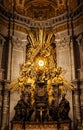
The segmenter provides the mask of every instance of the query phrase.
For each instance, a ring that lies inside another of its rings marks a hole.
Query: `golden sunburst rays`
[[[31,45],[35,48],[36,44],[40,44],[41,48],[45,45],[43,44],[50,44],[53,36],[54,36],[54,32],[53,31],[49,31],[48,33],[48,30],[47,32],[45,28],[41,28],[37,29],[34,33],[34,30],[33,33],[30,29],[29,31],[28,34],[28,36],[27,36],[29,41]]]
[[[34,33],[34,30],[32,33],[31,29],[28,33],[28,39],[31,45],[31,46],[32,47],[28,48],[27,53],[27,59],[30,59],[33,63],[35,56],[36,58],[39,54],[40,55],[44,57],[48,57],[47,56],[49,57],[51,54],[51,49],[50,44],[52,43],[50,43],[52,40],[52,38],[54,34],[52,31],[47,32],[49,31],[45,31],[47,30],[43,28],[39,28],[41,29],[37,29]]]
[[[27,36],[28,40],[34,49],[35,46],[35,43],[36,39],[31,31],[29,31]]]

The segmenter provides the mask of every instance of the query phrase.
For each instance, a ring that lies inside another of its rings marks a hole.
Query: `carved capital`
[[[27,44],[27,39],[22,39],[17,37],[13,37],[12,40],[14,49],[15,48],[19,48],[20,49],[24,48]]]
[[[70,43],[70,37],[66,36],[62,37],[64,36],[58,36],[55,40],[57,47],[62,48],[66,47],[64,48],[69,47]]]

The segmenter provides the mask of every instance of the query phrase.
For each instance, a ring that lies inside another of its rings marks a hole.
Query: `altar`
[[[24,122],[26,123],[22,122],[12,122],[12,130],[71,130],[71,121],[67,121],[65,122],[53,122],[47,123],[49,122],[45,123],[36,123],[34,122],[35,123]]]
[[[68,115],[70,108],[70,107],[69,103],[65,97],[65,95],[62,96],[62,101],[61,99],[60,103],[57,102],[59,97],[58,97],[59,92],[58,91],[58,86],[55,84],[52,85],[53,87],[55,98],[55,100],[49,106],[48,99],[48,95],[46,91],[47,83],[45,82],[38,82],[36,87],[36,91],[34,96],[35,102],[33,105],[31,105],[30,100],[29,90],[30,88],[30,84],[28,84],[25,86],[25,90],[26,91],[22,92],[21,99],[19,100],[14,108],[15,110],[15,114],[13,119],[11,123],[12,130],[60,130],[58,129],[65,130],[71,130],[71,121]]]
[[[14,108],[15,112],[15,114],[11,122],[12,130],[70,130],[71,128],[71,119],[69,118],[70,104],[68,100],[66,98],[66,91],[73,88],[72,87],[71,85],[61,74],[63,71],[62,67],[57,67],[56,58],[56,53],[55,49],[52,49],[55,47],[51,40],[52,40],[52,35],[49,35],[47,39],[48,32],[46,35],[45,34],[47,40],[45,41],[43,41],[43,33],[44,33],[42,29],[40,29],[39,32],[39,42],[35,43],[34,46],[29,46],[28,50],[27,51],[27,58],[25,63],[21,65],[20,71],[20,75],[15,82],[11,83],[10,86],[11,91],[13,90],[17,91],[15,90],[21,91],[20,100],[17,101],[17,103]],[[36,44],[38,44],[37,47],[36,49]],[[53,54],[52,52],[53,50]]]

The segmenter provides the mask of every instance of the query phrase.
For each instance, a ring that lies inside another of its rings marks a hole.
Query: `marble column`
[[[6,81],[2,84],[4,85],[2,86],[4,90],[3,91],[3,96],[2,101],[3,99],[2,106],[3,106],[2,109],[2,113],[1,126],[1,130],[7,130],[9,126],[9,101],[10,103],[9,99],[10,101],[9,96],[9,92],[8,88],[7,88],[9,83]]]
[[[80,92],[81,90],[80,95],[80,100],[81,104],[80,102],[81,106],[80,105],[81,109],[81,123],[83,126],[83,80],[79,81],[81,82],[80,85]]]
[[[3,105],[2,100],[3,99],[2,92],[3,89],[1,81],[0,82],[0,128],[1,128],[2,116],[2,103]]]

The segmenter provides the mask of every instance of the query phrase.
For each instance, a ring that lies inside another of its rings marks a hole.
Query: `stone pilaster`
[[[0,67],[1,69],[2,59],[3,48],[5,40],[3,36],[1,34],[0,37]]]
[[[79,80],[83,80],[83,33],[80,33],[77,38],[77,42],[79,47],[80,61],[80,69],[79,67],[77,71],[79,72],[78,73],[78,76]]]
[[[63,67],[63,68],[65,71],[64,76],[70,81],[75,79],[75,69],[74,58],[73,45],[72,41],[69,36],[68,36],[64,34],[59,35],[61,34],[57,35],[56,34],[56,39],[55,40],[56,44],[56,48],[57,60],[57,66],[59,66]]]
[[[7,80],[11,80],[11,72],[12,60],[12,48],[13,46],[11,40],[9,40],[9,50],[8,54],[9,52],[8,57],[8,61],[7,65],[8,63],[7,68]]]
[[[20,36],[19,35],[21,34],[18,34],[18,37],[15,37],[15,35],[12,39],[13,48],[12,53],[12,58],[11,71],[11,80],[17,79],[15,78],[19,76],[20,66],[21,64],[25,63],[26,55],[26,49],[27,39],[25,38],[26,39],[19,38]]]
[[[83,124],[83,32],[79,34],[78,33],[77,39],[76,39],[79,47],[80,61],[80,68],[78,68],[77,72],[78,70],[78,79],[80,83],[80,96],[79,94],[80,102],[80,107],[81,117],[80,115],[81,120],[81,124]]]
[[[3,79],[4,75],[4,69],[2,69],[2,58],[3,48],[5,40],[3,36],[1,34],[0,37],[0,79]]]
[[[76,80],[74,81],[73,82],[74,86],[73,95],[73,113],[74,119],[73,117],[74,121],[74,126],[75,130],[77,130],[78,127],[81,123],[81,112],[80,103],[81,105],[80,98],[80,81]]]

